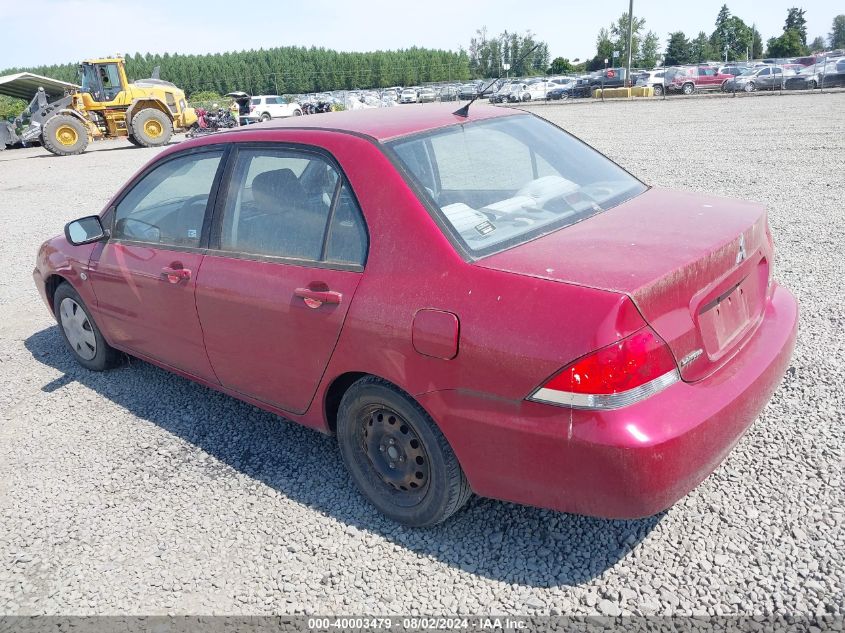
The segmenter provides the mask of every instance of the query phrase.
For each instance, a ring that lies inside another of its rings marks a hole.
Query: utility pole
[[[629,15],[628,38],[628,53],[625,83],[626,87],[631,87],[631,80],[632,50],[633,28],[633,0],[629,0],[629,10],[628,15]]]

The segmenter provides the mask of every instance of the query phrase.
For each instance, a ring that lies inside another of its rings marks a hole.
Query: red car
[[[447,105],[334,113],[256,125],[175,145],[156,156],[115,195],[100,214],[75,221],[39,249],[34,280],[74,356],[87,369],[104,370],[129,354],[320,431],[337,435],[343,458],[358,488],[381,512],[404,524],[426,527],[448,518],[473,494],[601,517],[643,517],[665,509],[696,486],[723,460],[765,405],[785,372],[796,337],[797,301],[772,278],[773,246],[765,209],[758,204],[651,188],[561,129],[531,114],[477,104],[463,117]]]
[[[693,66],[673,69],[667,77],[666,91],[671,92],[681,92],[686,95],[690,95],[698,91],[713,90],[724,90],[726,82],[733,79],[733,75],[721,73],[717,68],[708,66]]]

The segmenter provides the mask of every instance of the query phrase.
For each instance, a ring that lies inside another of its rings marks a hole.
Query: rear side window
[[[199,247],[208,200],[222,156],[222,150],[216,150],[183,156],[165,162],[141,178],[118,204],[115,211],[115,220],[112,234],[114,238],[173,246]]]
[[[361,213],[349,188],[333,165],[319,154],[285,149],[257,148],[238,150],[225,202],[220,230],[219,249],[241,255],[291,259],[306,262],[327,262],[340,264],[363,265],[366,255],[366,231]]]

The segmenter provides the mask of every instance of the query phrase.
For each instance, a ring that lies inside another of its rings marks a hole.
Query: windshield
[[[457,125],[389,143],[444,220],[441,224],[460,246],[474,255],[479,256],[502,250],[575,223],[619,204],[645,191],[645,185],[593,149],[550,123],[532,115],[516,115]]]

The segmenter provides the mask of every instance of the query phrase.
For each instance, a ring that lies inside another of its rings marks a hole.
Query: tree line
[[[201,55],[136,53],[125,55],[126,71],[130,81],[150,77],[155,67],[160,67],[160,78],[172,82],[189,94],[202,91],[212,91],[223,94],[238,90],[254,94],[292,94],[344,89],[371,88],[454,80],[462,81],[470,78],[470,58],[463,49],[458,52],[414,47],[397,51],[346,52],[314,47],[279,47],[267,49]],[[11,69],[0,71],[0,75],[27,71],[74,83],[78,82],[78,63]]]

